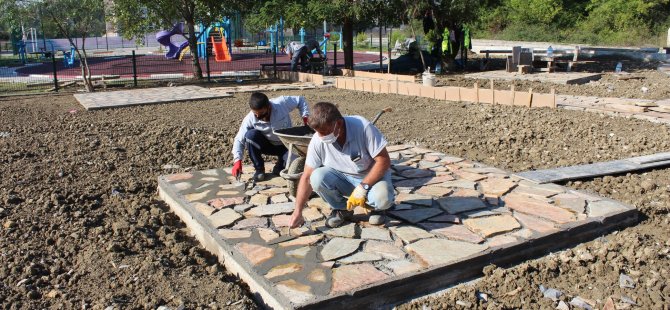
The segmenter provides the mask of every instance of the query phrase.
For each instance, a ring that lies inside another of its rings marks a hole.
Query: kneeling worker
[[[365,207],[369,205],[373,210],[369,218],[369,224],[380,225],[385,223],[384,211],[393,205],[395,198],[390,169],[391,161],[386,147],[387,142],[379,130],[362,116],[343,116],[334,104],[321,101],[314,106],[308,125],[316,131],[309,144],[304,171],[299,184],[296,196],[296,207],[291,218],[291,227],[297,227],[303,223],[302,211],[313,189],[333,210],[325,224],[331,228],[340,226],[353,215],[353,209],[358,206]]]
[[[242,160],[245,147],[248,151],[249,157],[253,164],[255,171],[253,177],[257,182],[266,179],[263,155],[272,155],[279,157],[272,171],[277,176],[284,168],[288,150],[272,131],[292,127],[290,112],[298,107],[303,123],[307,124],[309,112],[308,104],[303,96],[285,96],[269,99],[265,94],[258,92],[253,92],[249,100],[250,111],[243,120],[234,141],[233,150],[234,163],[232,173],[237,178],[242,172]]]

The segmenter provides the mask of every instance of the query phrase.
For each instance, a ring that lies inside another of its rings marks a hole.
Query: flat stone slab
[[[223,92],[210,90],[199,86],[180,86],[176,87],[170,87],[152,88],[128,90],[88,93],[74,94],[74,96],[83,107],[87,110],[94,110],[110,108],[118,108],[132,106],[154,104],[174,102],[231,97],[233,95]]]
[[[493,167],[413,146],[393,146],[388,148],[397,165],[392,172],[397,193],[395,206],[389,210],[386,225],[370,225],[365,214],[356,215],[351,223],[332,229],[325,227],[325,217],[332,209],[320,198],[311,199],[304,210],[305,226],[289,230],[287,226],[295,203],[285,201],[287,191],[285,179],[277,178],[253,185],[247,173],[239,183],[230,174],[230,168],[186,172],[158,177],[159,195],[182,220],[206,249],[217,255],[231,273],[238,275],[264,307],[278,309],[333,308],[374,308],[402,301],[407,296],[430,292],[479,276],[483,267],[489,264],[507,264],[522,261],[592,239],[612,229],[619,229],[637,221],[637,210],[615,201],[552,184],[535,184]]]

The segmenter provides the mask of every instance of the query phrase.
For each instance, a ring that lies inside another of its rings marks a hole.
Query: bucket
[[[435,85],[435,75],[431,73],[427,72],[424,72],[422,75],[423,85],[425,86],[429,86],[431,87]]]

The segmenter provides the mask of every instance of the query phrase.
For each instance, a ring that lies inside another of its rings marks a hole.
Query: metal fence
[[[94,84],[98,87],[114,87],[123,86],[127,87],[152,85],[159,81],[194,80],[194,70],[193,57],[189,52],[174,59],[168,59],[165,54],[166,50],[157,48],[150,50],[144,49],[140,51],[124,49],[111,51],[99,50],[89,51],[87,59]],[[74,87],[81,88],[82,82],[81,59],[75,55],[73,61],[67,62],[70,58],[60,51],[56,53],[35,54],[24,63],[9,54],[0,55],[0,95],[34,92],[57,91]],[[261,77],[261,70],[289,70],[290,60],[286,54],[273,52],[268,46],[254,46],[229,47],[230,59],[223,59],[219,50],[219,58],[214,51],[198,59],[204,80],[213,82],[231,79],[236,80]],[[343,62],[343,56],[333,52],[333,44],[329,42],[328,55],[330,67],[334,66],[338,57],[340,67]],[[355,62],[363,62],[378,61],[378,57],[373,54],[355,53]]]

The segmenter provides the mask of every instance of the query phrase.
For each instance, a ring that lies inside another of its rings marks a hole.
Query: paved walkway
[[[204,99],[210,99],[228,97],[233,96],[227,93],[214,91],[197,86],[180,86],[178,87],[170,87],[152,88],[118,91],[100,92],[76,94],[74,95],[81,105],[88,110],[92,110],[110,108],[115,108],[131,106],[163,103]]]
[[[562,95],[556,95],[557,106],[564,109],[600,113],[616,116],[629,117],[670,125],[670,99],[659,100],[637,99],[615,98],[584,96]]]
[[[519,262],[557,248],[572,245],[595,237],[609,230],[634,223],[636,219],[636,209],[617,202],[552,184],[539,185],[517,178],[502,170],[430,150],[407,146],[388,147],[392,159],[394,185],[398,193],[385,225],[375,226],[369,224],[363,210],[357,209],[353,221],[337,229],[325,228],[325,218],[330,212],[330,207],[319,198],[312,198],[303,212],[307,224],[291,231],[287,227],[294,205],[287,193],[286,181],[277,177],[257,184],[237,183],[226,168],[167,175],[159,178],[159,194],[182,219],[207,249],[220,256],[229,271],[239,275],[262,302],[272,308],[297,308],[309,305],[329,307],[346,304],[350,307],[375,307],[439,289],[478,276],[486,264]],[[244,174],[242,180],[249,180],[251,174]]]

